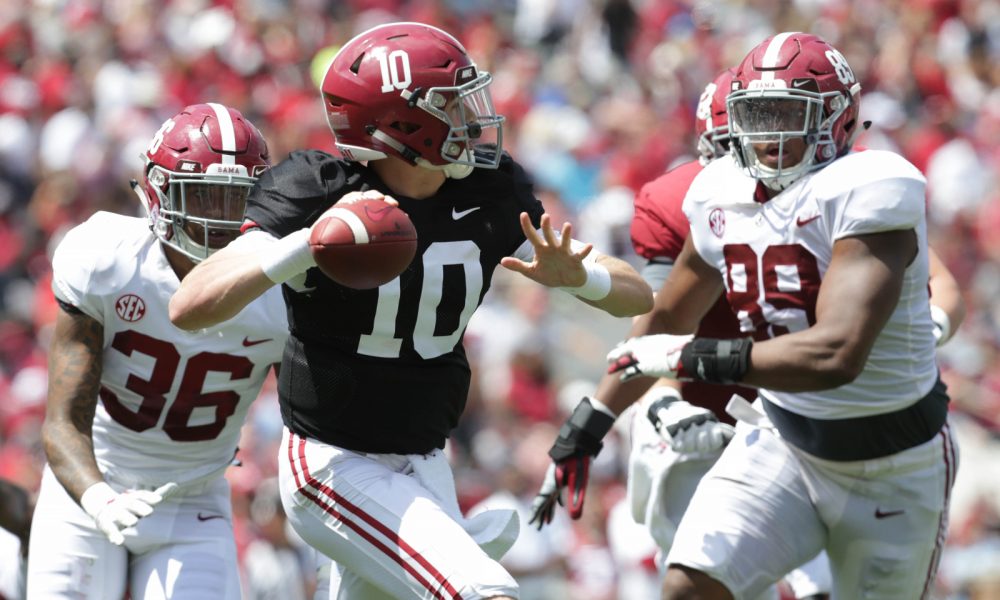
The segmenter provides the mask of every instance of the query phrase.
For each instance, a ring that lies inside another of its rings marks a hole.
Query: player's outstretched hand
[[[135,525],[139,519],[152,513],[155,506],[171,495],[177,488],[177,483],[168,483],[153,491],[143,490],[128,490],[118,494],[105,482],[100,482],[89,487],[81,497],[81,506],[94,520],[97,526],[114,545],[121,545],[125,542],[123,530]]]
[[[556,504],[564,505],[562,498],[562,488],[557,481],[555,462],[551,463],[545,475],[540,489],[532,503],[529,525],[534,525],[540,530],[545,525],[551,522],[554,514]]]
[[[514,257],[505,257],[501,259],[501,265],[510,270],[518,272],[539,283],[551,287],[575,287],[583,285],[587,279],[587,274],[582,261],[594,248],[589,243],[576,253],[572,248],[572,227],[570,223],[563,224],[559,237],[557,237],[548,214],[543,214],[540,221],[542,236],[533,226],[527,213],[522,212],[520,216],[522,231],[533,246],[535,255],[531,262],[526,262]]]
[[[528,522],[540,529],[552,519],[556,503],[563,505],[561,494],[564,488],[569,488],[569,502],[567,508],[571,518],[578,519],[582,514],[589,474],[590,460],[598,454],[603,445],[602,440],[616,420],[612,415],[595,407],[589,398],[584,397],[560,429],[559,434],[549,454],[553,461],[548,470],[539,492],[532,505],[532,515]]]
[[[667,389],[648,406],[647,417],[654,426],[662,439],[668,443],[673,451],[682,454],[700,455],[714,452],[726,446],[734,435],[734,429],[731,425],[719,422],[715,414],[704,408],[695,406],[680,398],[676,390]]]
[[[620,343],[606,356],[609,364],[608,373],[620,373],[620,379],[624,381],[640,376],[678,378],[678,373],[682,349],[693,339],[692,335],[658,334],[631,338]]]

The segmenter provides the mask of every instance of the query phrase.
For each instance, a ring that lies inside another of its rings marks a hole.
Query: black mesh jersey
[[[534,196],[530,179],[517,163],[504,154],[498,170],[475,169],[466,179],[448,179],[433,197],[417,200],[396,195],[365,165],[340,160],[318,151],[300,151],[264,173],[249,196],[245,218],[278,238],[312,224],[325,210],[350,191],[374,189],[395,197],[416,227],[419,245],[414,261],[397,279],[374,290],[355,290],[338,285],[315,268],[309,270],[302,290],[283,286],[291,331],[279,375],[279,396],[284,423],[295,433],[356,451],[379,453],[424,453],[442,447],[465,407],[471,372],[461,343],[468,320],[481,302],[500,259],[511,254],[526,240],[519,223],[519,214],[526,211],[537,228],[544,208]]]

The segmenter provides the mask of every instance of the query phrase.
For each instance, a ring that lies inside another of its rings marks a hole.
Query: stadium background
[[[961,465],[938,589],[941,598],[1000,598],[1000,219],[1000,3],[994,0],[753,0],[718,2],[671,0],[169,0],[4,0],[0,5],[0,476],[36,490],[43,460],[39,436],[46,389],[46,348],[57,309],[49,289],[51,253],[63,233],[99,209],[137,215],[140,209],[127,184],[141,166],[139,155],[162,121],[187,103],[218,101],[238,108],[264,131],[275,161],[301,146],[333,150],[311,74],[321,71],[338,45],[369,26],[392,20],[417,20],[455,32],[481,66],[494,74],[493,99],[508,121],[504,146],[533,171],[549,212],[578,224],[578,237],[634,262],[627,238],[632,196],[641,184],[691,156],[693,111],[704,84],[722,67],[736,64],[753,45],[779,30],[802,30],[821,34],[845,54],[863,85],[862,117],[874,123],[861,144],[898,151],[928,175],[931,242],[961,283],[970,311],[964,325],[940,356],[962,445]],[[498,489],[505,500],[526,510],[544,470],[556,426],[603,370],[603,355],[628,326],[523,280],[500,275],[465,339],[478,369],[467,411],[450,447],[461,497],[466,508]],[[543,535],[528,530],[506,561],[530,598],[641,599],[656,585],[648,543],[622,519],[625,428],[619,428],[595,466],[587,513],[579,523],[563,520]],[[241,447],[242,467],[229,469],[248,598],[293,598],[311,575],[310,556],[286,537],[273,483],[280,423],[272,384],[253,407]],[[0,593],[8,583],[17,540],[0,538]]]

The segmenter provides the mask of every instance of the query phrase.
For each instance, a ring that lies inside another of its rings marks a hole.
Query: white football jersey
[[[66,234],[53,257],[53,290],[56,296],[104,325],[104,348],[100,395],[93,426],[93,440],[96,458],[101,471],[120,480],[153,485],[167,481],[188,482],[224,467],[232,460],[250,403],[255,399],[272,364],[280,363],[288,329],[285,304],[278,286],[251,303],[233,319],[193,333],[175,327],[168,318],[168,301],[180,284],[157,239],[151,234],[147,220],[100,212]]]
[[[875,342],[861,376],[851,383],[831,390],[789,393],[761,389],[760,394],[775,404],[799,414],[817,419],[837,419],[880,414],[905,408],[929,392],[937,377],[929,302],[924,178],[914,166],[893,152],[870,150],[851,153],[806,176],[767,202],[754,201],[756,181],[745,174],[731,157],[714,161],[696,177],[684,201],[684,210],[691,224],[691,237],[701,258],[721,271],[728,301],[741,322],[741,330],[759,340],[808,328],[815,323],[815,309],[820,283],[830,263],[834,242],[844,237],[913,228],[918,238],[918,256],[906,269],[899,303]]]

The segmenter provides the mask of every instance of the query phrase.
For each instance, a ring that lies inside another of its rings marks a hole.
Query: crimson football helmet
[[[700,97],[696,112],[696,132],[698,136],[697,148],[699,156],[699,162],[704,166],[714,159],[729,153],[730,144],[728,120],[726,106],[726,98],[730,91],[735,74],[735,69],[728,68],[717,75],[714,80],[707,85]]]
[[[259,130],[237,110],[215,103],[189,105],[165,122],[154,136],[143,156],[145,163],[141,184],[133,182],[133,186],[146,210],[152,231],[163,242],[197,262],[202,260],[234,239],[239,233],[248,194],[257,178],[269,165],[268,147]]]
[[[329,66],[321,87],[329,125],[341,155],[350,160],[376,160],[392,155],[422,167],[443,170],[451,178],[467,177],[474,167],[496,168],[499,164],[504,116],[496,115],[489,89],[492,78],[488,72],[478,70],[460,42],[442,30],[424,24],[404,22],[377,26],[354,37],[341,48]],[[479,145],[496,145],[490,152],[474,152]]]
[[[748,173],[773,190],[783,190],[807,173],[823,167],[850,150],[853,140],[861,130],[858,120],[861,87],[843,55],[816,35],[788,31],[769,38],[751,50],[737,69],[732,91],[727,98],[730,131],[737,159]],[[800,137],[805,142],[805,153],[797,165],[783,166],[787,141]],[[764,165],[758,152],[773,154],[777,152],[774,166]]]

